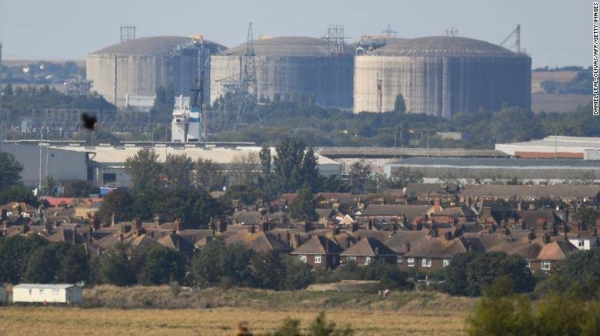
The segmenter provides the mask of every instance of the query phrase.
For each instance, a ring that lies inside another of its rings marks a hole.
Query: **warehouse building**
[[[539,159],[535,160],[527,159],[505,158],[428,158],[416,157],[389,163],[384,167],[385,175],[389,177],[395,169],[403,168],[422,173],[426,183],[435,183],[445,180],[454,180],[473,183],[476,179],[484,183],[492,181],[504,181],[517,178],[523,181],[559,183],[584,179],[600,181],[600,161],[589,161],[573,159]]]
[[[523,142],[504,144],[496,144],[495,147],[496,150],[512,156],[526,158],[567,158],[593,160],[600,160],[600,137],[583,137],[561,136],[549,136],[543,139],[539,139]]]

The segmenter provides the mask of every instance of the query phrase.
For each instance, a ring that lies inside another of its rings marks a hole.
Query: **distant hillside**
[[[547,112],[571,112],[576,110],[580,106],[584,106],[588,104],[592,101],[592,95],[576,94],[547,94],[539,93],[537,94],[532,94],[532,110],[534,113],[538,113],[542,111]]]

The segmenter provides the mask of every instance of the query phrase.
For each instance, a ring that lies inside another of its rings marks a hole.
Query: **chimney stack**
[[[436,213],[441,211],[440,200],[440,198],[436,197],[434,200],[433,209],[434,207],[433,212]]]
[[[176,218],[176,219],[173,224],[175,229],[175,232],[178,233],[182,230],[182,223],[181,218]]]

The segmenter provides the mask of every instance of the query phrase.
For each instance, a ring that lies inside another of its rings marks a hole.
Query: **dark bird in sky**
[[[97,120],[96,116],[93,116],[88,114],[84,112],[84,113],[81,114],[81,119],[83,123],[83,127],[87,129],[92,131],[95,130],[95,129],[97,125]]]

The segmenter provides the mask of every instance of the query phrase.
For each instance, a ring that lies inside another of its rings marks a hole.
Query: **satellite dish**
[[[27,74],[30,70],[31,69],[27,66],[26,66],[22,68],[22,71]]]

